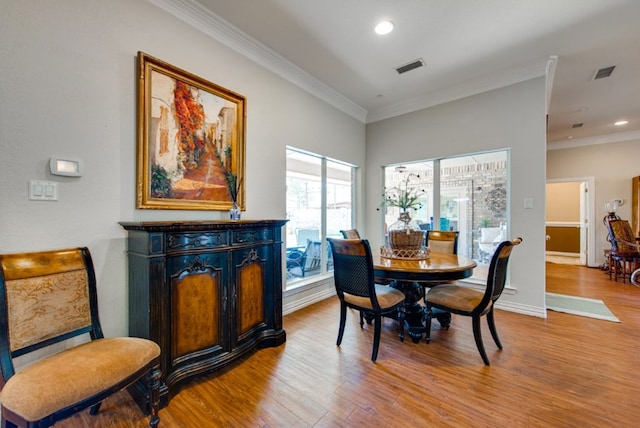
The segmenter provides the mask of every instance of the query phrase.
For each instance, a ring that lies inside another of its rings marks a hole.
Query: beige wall
[[[566,183],[548,183],[546,187],[546,222],[580,222],[580,182],[568,182]]]
[[[601,219],[607,214],[603,204],[612,199],[624,199],[625,203],[617,212],[621,218],[630,220],[631,216],[630,203],[631,199],[632,177],[640,175],[640,139],[631,141],[590,145],[581,147],[552,150],[547,151],[547,179],[551,180],[581,177],[595,177],[595,211],[593,218],[596,234],[595,250],[596,262],[601,265],[604,261],[603,250],[611,246],[606,240],[607,233]]]

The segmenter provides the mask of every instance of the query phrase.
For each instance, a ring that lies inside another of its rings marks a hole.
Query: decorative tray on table
[[[424,260],[429,258],[429,247],[422,247],[417,249],[393,248],[386,246],[380,246],[380,253],[381,257],[388,258],[410,260]]]

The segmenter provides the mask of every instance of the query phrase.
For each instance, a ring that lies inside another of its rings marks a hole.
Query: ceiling
[[[551,86],[547,137],[549,147],[622,140],[640,137],[640,0],[630,0],[273,0],[150,0],[157,4],[288,78],[361,120],[368,123],[537,77],[549,70]],[[372,29],[383,18],[395,22],[395,31],[380,37]],[[394,69],[421,58],[426,66],[401,74]],[[592,80],[599,68],[617,66],[610,78]],[[630,121],[626,126],[613,126],[620,118]],[[578,123],[584,124],[579,128],[571,128]]]

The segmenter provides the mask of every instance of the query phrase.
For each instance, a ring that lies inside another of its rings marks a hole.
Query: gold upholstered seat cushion
[[[37,361],[25,367],[10,378],[1,391],[0,400],[3,406],[29,421],[35,421],[116,385],[160,355],[160,347],[151,340],[129,337],[119,337],[94,340],[69,349]]]
[[[378,302],[382,309],[390,308],[405,300],[405,295],[400,291],[391,287],[378,284],[375,284],[375,289]],[[344,299],[347,303],[364,308],[372,309],[371,301],[369,297],[365,297],[344,293]]]
[[[469,312],[476,308],[480,304],[485,292],[452,284],[444,284],[433,287],[429,290],[426,297],[427,301],[437,305],[445,306],[452,309]]]

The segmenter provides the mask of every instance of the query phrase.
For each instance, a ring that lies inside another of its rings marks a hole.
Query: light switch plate
[[[30,180],[29,183],[29,200],[52,201],[58,201],[58,191],[57,182],[50,181]]]
[[[533,203],[533,198],[525,198],[524,201],[524,208],[527,209],[533,209],[534,201]]]

